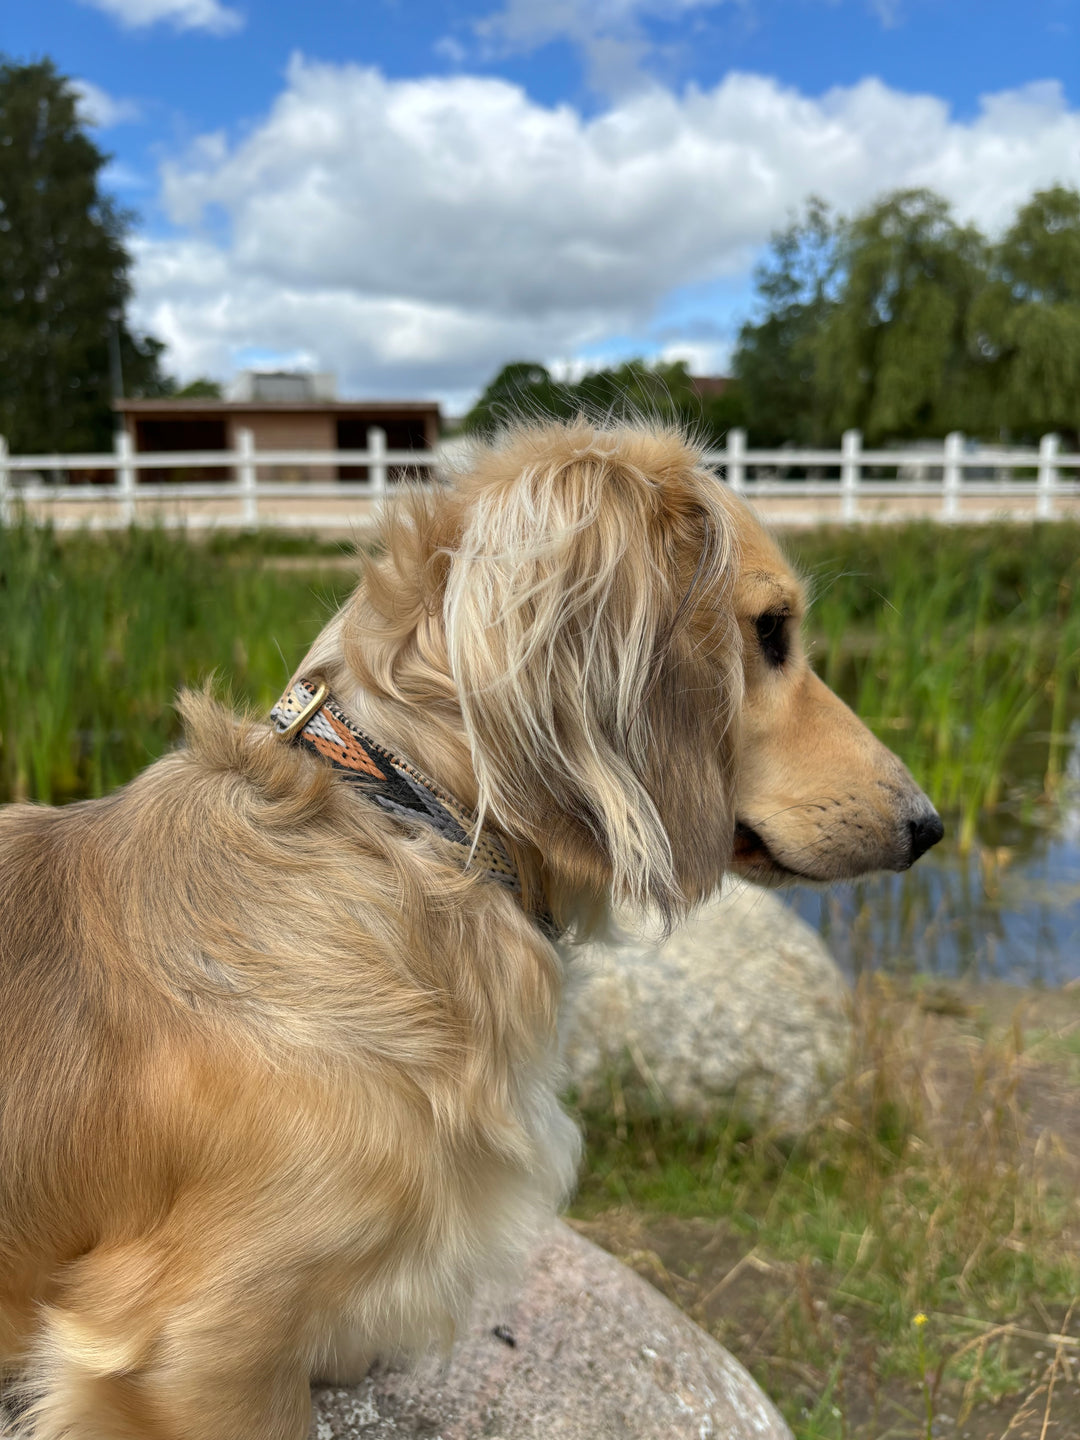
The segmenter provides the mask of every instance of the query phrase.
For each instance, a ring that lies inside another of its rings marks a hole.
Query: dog
[[[47,1440],[304,1440],[311,1379],[359,1380],[373,1358],[450,1344],[479,1283],[508,1273],[571,1186],[579,1151],[576,1128],[560,1107],[556,1024],[566,939],[598,927],[613,901],[676,921],[734,870],[756,880],[835,879],[908,866],[943,834],[940,819],[908,773],[812,672],[799,640],[804,590],[752,514],[675,431],[579,422],[520,427],[481,449],[453,481],[403,495],[386,514],[356,592],[316,639],[269,722],[235,716],[204,693],[182,698],[187,741],[112,796],[59,809],[17,804],[0,812],[0,1364],[22,1387],[24,1433]]]

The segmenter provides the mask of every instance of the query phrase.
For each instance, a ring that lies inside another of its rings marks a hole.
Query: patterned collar
[[[423,822],[463,852],[463,867],[479,869],[485,878],[499,883],[521,900],[522,888],[515,864],[498,835],[484,829],[475,834],[475,820],[453,797],[406,760],[390,752],[359,730],[348,718],[324,682],[298,678],[270,711],[271,724],[279,737],[312,752],[376,802],[384,811],[402,820]],[[531,917],[548,939],[557,938],[558,930],[546,909],[531,912]]]

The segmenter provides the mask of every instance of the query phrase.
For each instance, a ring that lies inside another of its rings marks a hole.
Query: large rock
[[[613,946],[592,946],[572,960],[564,1037],[570,1075],[583,1100],[608,1099],[611,1080],[638,1082],[674,1112],[700,1118],[734,1102],[750,1122],[788,1133],[798,1131],[817,1113],[846,1065],[851,1033],[848,988],[819,936],[771,893],[740,882],[659,945],[632,940]]]
[[[533,1255],[521,1296],[504,1313],[498,1335],[493,1330],[494,1315],[481,1316],[456,1347],[448,1367],[428,1364],[413,1373],[378,1368],[359,1387],[316,1389],[312,1440],[573,1440],[791,1440],[791,1431],[749,1375],[722,1347],[634,1273],[563,1225]]]

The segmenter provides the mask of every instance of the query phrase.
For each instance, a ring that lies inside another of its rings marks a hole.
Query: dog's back
[[[162,1151],[166,1128],[150,1115],[134,1081],[154,1041],[150,1029],[130,1024],[135,995],[124,996],[108,953],[116,916],[95,882],[117,800],[112,798],[57,810],[29,805],[0,808],[0,1173],[0,1368],[21,1356],[33,1306],[53,1298],[62,1267],[97,1244],[122,1213],[130,1223],[133,1200],[147,1214],[162,1206],[168,1165]]]
[[[163,759],[114,796],[57,810],[28,805],[0,808],[0,1373],[29,1368],[37,1436],[90,1435],[109,1377],[159,1368],[172,1345],[187,1365],[219,1375],[220,1402],[191,1382],[193,1434],[270,1436],[293,1433],[310,1374],[354,1375],[367,1361],[341,1330],[341,1317],[367,1313],[360,1332],[390,1349],[447,1333],[477,1275],[479,1234],[488,1274],[506,1262],[570,1178],[577,1136],[550,1099],[548,1038],[557,978],[549,949],[499,889],[454,876],[421,838],[410,861],[390,863],[383,837],[401,832],[270,735],[208,704],[191,702],[188,748]],[[252,1389],[276,1346],[284,1347],[279,1394]],[[175,1433],[148,1403],[129,1433],[148,1437]],[[491,929],[509,914],[525,942],[492,952]],[[231,1428],[237,1388],[252,1419],[250,1431]],[[426,912],[411,890],[426,886],[441,902]],[[325,913],[312,928],[310,894],[319,894]]]

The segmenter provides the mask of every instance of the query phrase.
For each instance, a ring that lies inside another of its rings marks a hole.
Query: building
[[[383,430],[388,451],[434,450],[440,436],[440,413],[437,401],[337,401],[332,376],[247,373],[230,388],[229,399],[120,400],[114,407],[136,453],[216,452],[237,450],[241,431],[250,430],[256,451],[313,451],[366,450],[370,428]],[[366,479],[365,466],[322,466],[307,462],[291,466],[259,467],[258,477],[288,480]],[[141,473],[156,481],[231,479],[232,468],[178,467]]]

